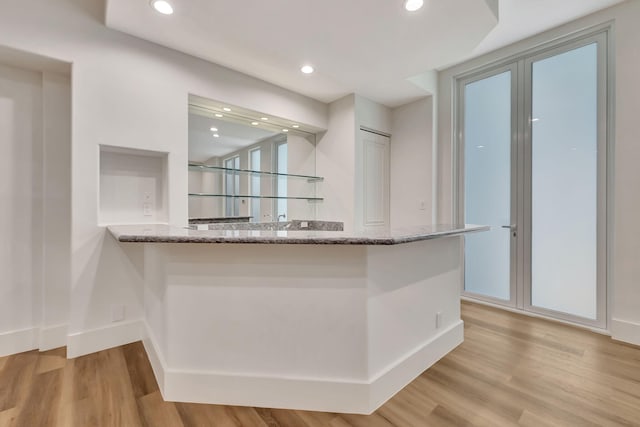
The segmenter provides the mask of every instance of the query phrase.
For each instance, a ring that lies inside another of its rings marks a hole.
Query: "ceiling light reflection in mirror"
[[[310,74],[314,72],[314,68],[310,65],[305,65],[301,67],[301,72],[305,74]]]
[[[424,0],[405,0],[404,2],[404,6],[407,11],[413,12],[418,10],[422,8],[424,4]]]
[[[323,129],[318,129],[279,118],[263,112],[258,112],[192,95],[189,99],[189,162],[203,163],[214,157],[223,157],[242,149],[278,135],[292,133],[305,136],[314,135]]]
[[[164,0],[151,0],[150,4],[156,11],[164,15],[169,15],[173,14],[174,11],[172,6],[168,1]]]

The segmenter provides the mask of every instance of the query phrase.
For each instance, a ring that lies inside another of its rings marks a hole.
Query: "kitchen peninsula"
[[[326,231],[199,230],[161,225],[120,225],[107,228],[121,244],[144,244],[144,252],[146,348],[165,400],[358,413],[371,413],[413,379],[463,341],[463,324],[460,318],[459,297],[463,269],[462,234],[488,229],[480,226],[426,226],[387,231],[353,233]]]

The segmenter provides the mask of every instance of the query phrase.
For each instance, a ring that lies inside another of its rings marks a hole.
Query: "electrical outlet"
[[[300,226],[300,228],[308,228],[308,226],[309,226],[307,221],[301,221]]]
[[[154,203],[153,196],[152,192],[146,190],[143,194],[143,215],[146,216],[153,216],[153,209]]]
[[[123,321],[125,318],[125,306],[121,304],[117,304],[119,305],[112,305],[111,310],[111,312],[112,322],[116,322]]]
[[[443,322],[442,316],[442,312],[437,312],[436,314],[435,323],[436,329],[439,329],[442,325],[442,320]]]

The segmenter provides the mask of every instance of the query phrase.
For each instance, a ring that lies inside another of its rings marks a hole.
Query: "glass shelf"
[[[323,201],[323,198],[313,197],[305,197],[283,196],[268,196],[240,195],[227,195],[223,194],[201,193],[189,193],[188,196],[201,197],[218,197],[241,198],[266,199],[279,199],[298,200],[319,201]]]
[[[307,179],[308,182],[321,182],[325,178],[316,176],[292,174],[288,174],[273,172],[259,171],[244,169],[236,169],[214,166],[195,164],[189,163],[189,169],[192,170],[234,173],[246,173],[252,175],[260,175],[264,176],[301,178]],[[245,196],[248,197],[257,197],[255,196]]]

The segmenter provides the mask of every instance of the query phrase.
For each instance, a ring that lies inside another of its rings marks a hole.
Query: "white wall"
[[[65,344],[69,294],[70,232],[70,182],[69,178],[70,160],[70,94],[68,77],[54,72],[41,72],[0,64],[0,242],[0,355],[23,351],[38,347],[44,350]],[[24,64],[32,64],[28,58]]]
[[[41,287],[42,271],[42,197],[42,73],[0,65],[0,237],[0,333],[12,333],[33,328],[39,322],[38,301],[38,291]],[[0,340],[0,354],[10,353],[12,349],[6,340]],[[26,343],[21,343],[14,350],[24,352]]]
[[[170,223],[182,225],[187,222],[187,106],[189,92],[322,128],[328,127],[326,105],[286,90],[186,55],[107,29],[103,24],[103,1],[97,0],[26,0],[18,3],[4,4],[0,20],[0,40],[9,47],[73,63],[72,86],[72,251],[70,323],[69,331],[72,335],[68,348],[70,356],[99,348],[90,343],[92,336],[98,336],[102,328],[112,326],[111,311],[114,306],[125,305],[127,321],[141,317],[141,308],[138,304],[141,286],[139,258],[105,237],[105,229],[98,227],[98,144],[144,149],[168,153],[168,215]],[[131,339],[130,331],[126,331],[118,342],[117,335],[110,343],[115,344]],[[4,221],[14,230],[18,229],[15,222]]]
[[[316,165],[317,175],[325,178],[322,184],[325,200],[319,205],[317,214],[319,220],[336,221],[344,221],[344,231],[350,231],[354,230],[355,166],[355,137],[356,133],[355,114],[355,95],[352,94],[335,101],[329,105],[329,119],[327,132],[319,136],[316,147]]]
[[[432,220],[431,210],[432,206],[432,156],[433,124],[432,97],[425,98],[391,109],[356,94],[356,131],[362,127],[390,134],[390,226],[394,228],[406,226],[430,224]],[[359,131],[356,138],[356,161],[355,165],[356,187],[355,209],[356,215],[356,226],[361,226],[363,215],[363,201],[362,142]]]
[[[39,349],[45,350],[65,345],[69,310],[70,286],[71,216],[71,100],[70,77],[56,72],[44,71],[43,76],[43,178],[44,185],[43,222],[44,231],[43,240],[44,259],[43,272],[44,279],[42,296],[43,312]]]
[[[312,136],[305,136],[300,134],[290,133],[287,136],[288,174],[308,175],[315,176],[316,172],[315,138]],[[300,196],[307,197],[331,197],[331,194],[326,195],[322,193],[323,182],[310,182],[306,179],[292,177],[287,179],[287,191],[289,196],[296,197]],[[316,219],[317,211],[317,207],[323,202],[313,202],[305,200],[288,200],[288,214],[287,220],[296,219],[303,220],[307,219],[311,220]]]
[[[360,95],[355,95],[355,104],[356,124],[357,128],[364,127],[387,134],[392,134],[392,125],[391,110],[387,107],[371,100]]]
[[[640,147],[637,143],[637,114],[640,109],[640,86],[637,79],[640,74],[640,57],[637,52],[640,41],[640,29],[637,24],[640,13],[640,1],[628,1],[621,4],[578,20],[441,72],[439,78],[438,122],[440,133],[438,142],[440,171],[439,213],[443,220],[452,219],[452,167],[451,144],[452,139],[451,92],[452,79],[454,75],[492,61],[512,55],[545,42],[591,26],[613,21],[614,29],[614,50],[612,54],[615,66],[614,127],[614,160],[611,228],[612,232],[610,274],[610,327],[613,337],[640,345],[640,264],[637,257],[640,252],[640,232],[636,226],[640,203],[636,187],[640,180]]]
[[[344,221],[344,231],[360,230],[363,226],[363,175],[361,127],[367,128],[389,134],[391,133],[391,110],[387,107],[356,94],[351,94],[331,103],[329,107],[329,120],[328,131],[319,137],[316,147],[316,160],[317,174],[325,178],[322,184],[322,193],[325,199],[318,207],[318,219]]]
[[[363,127],[391,135],[390,170],[390,227],[430,224],[432,220],[432,143],[433,137],[432,98],[428,97],[393,109],[386,107],[359,95],[352,94],[330,104],[329,131],[319,139],[317,147],[317,159],[318,175],[325,177],[322,190],[325,200],[319,207],[319,219],[345,221],[345,230],[362,229],[364,212],[363,203],[363,161],[361,131]],[[424,200],[424,209],[419,208]]]
[[[432,96],[392,109],[392,135],[390,164],[391,174],[390,205],[391,227],[396,227],[431,224],[432,176]]]

